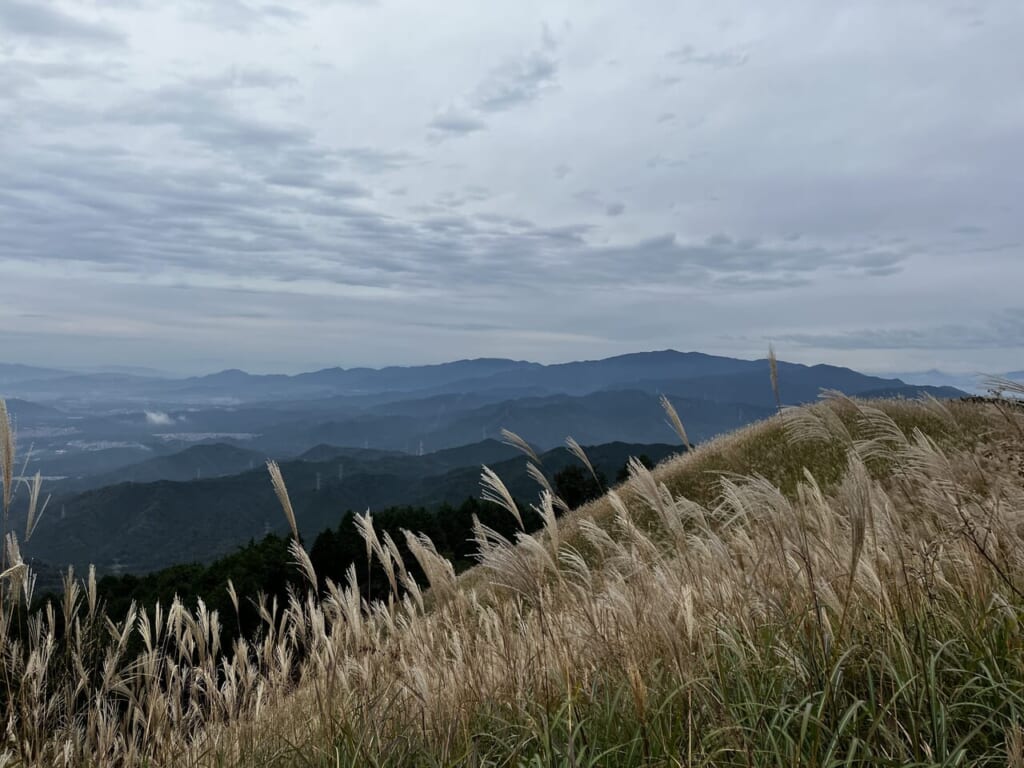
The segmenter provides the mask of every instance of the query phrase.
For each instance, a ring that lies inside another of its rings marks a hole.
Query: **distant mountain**
[[[181,451],[128,465],[109,473],[88,476],[84,479],[61,486],[62,490],[94,488],[125,482],[144,483],[165,480],[183,481],[232,475],[249,470],[263,467],[266,458],[264,454],[224,443],[210,443],[191,446]]]
[[[619,439],[635,443],[652,443],[674,438],[656,393],[637,390],[595,392],[580,396],[558,395],[536,398],[526,398],[494,404],[467,412],[444,427],[427,434],[426,439],[432,445],[458,445],[482,434],[496,436],[502,428],[512,430],[541,449],[549,449],[562,443],[567,435],[582,443],[597,444]],[[667,390],[685,423],[691,440],[696,442],[766,417],[774,413],[774,408],[738,403],[722,403],[675,396],[674,390]]]
[[[479,358],[433,365],[406,367],[394,366],[380,369],[360,368],[347,370],[336,368],[298,375],[294,379],[304,382],[316,382],[330,385],[337,390],[353,394],[386,390],[402,390],[421,391],[478,377],[500,375],[510,372],[543,368],[541,364],[497,358]]]
[[[910,387],[898,379],[889,379],[865,375],[847,368],[824,365],[809,366],[780,362],[778,372],[780,396],[784,404],[797,404],[811,402],[818,398],[822,390],[837,390],[849,395],[879,396],[883,393],[912,397],[914,392],[931,392],[938,397],[958,397],[967,393],[950,388],[939,390],[932,388]],[[748,370],[738,373],[682,379],[643,381],[637,383],[637,387],[650,392],[671,392],[688,398],[720,402],[744,403],[766,407],[775,406],[775,396],[769,384],[769,362],[764,361],[752,361]]]
[[[69,375],[68,371],[17,364],[0,363],[0,386],[5,386],[22,382],[63,377]]]
[[[91,562],[103,570],[119,567],[131,572],[146,572],[179,562],[208,561],[269,530],[282,531],[287,526],[264,468],[231,476],[182,482],[123,483],[54,499],[25,553],[51,564],[84,566]],[[513,453],[509,447],[490,441],[480,445],[481,454],[474,456],[472,445],[434,455],[416,456],[388,455],[363,461],[350,457],[323,462],[291,461],[281,464],[302,534],[313,538],[320,530],[336,525],[345,511],[405,504],[433,505],[479,495],[480,464],[489,463],[500,473],[514,494],[525,499],[536,498],[537,486],[527,475],[522,455],[500,461],[483,462],[480,457],[489,453],[492,459]],[[588,449],[592,462],[611,479],[631,455],[646,454],[656,462],[681,449],[670,444],[640,445],[618,443]],[[563,448],[542,454],[543,468],[550,476],[576,459]]]
[[[655,391],[615,390],[573,396],[560,394],[505,400],[476,407],[408,408],[408,402],[395,403],[394,412],[384,405],[356,415],[336,419],[298,415],[261,430],[260,436],[242,445],[275,456],[298,455],[317,444],[400,451],[404,453],[433,452],[499,436],[502,428],[514,430],[543,450],[560,445],[568,434],[593,445],[618,440],[647,443],[673,439]],[[770,415],[775,407],[710,401],[679,397],[693,440],[701,440]],[[459,405],[474,406],[475,398],[468,398]]]
[[[656,396],[663,393],[679,400],[692,439],[699,441],[768,415],[775,406],[766,360],[743,360],[699,353],[665,350],[553,365],[492,358],[411,367],[328,369],[295,375],[254,375],[234,369],[207,376],[173,379],[117,373],[79,374],[20,366],[5,367],[17,376],[35,376],[2,389],[12,400],[23,447],[33,445],[33,467],[49,477],[66,477],[83,488],[86,475],[112,473],[129,465],[173,454],[196,444],[221,443],[279,459],[298,455],[320,444],[409,453],[430,452],[496,437],[503,426],[519,432],[543,449],[559,445],[566,434],[594,444],[621,439],[640,442],[660,441],[669,436]],[[940,397],[959,395],[951,389],[925,390],[897,379],[865,375],[847,368],[779,362],[780,388],[784,404],[814,401],[822,389],[837,389],[849,394],[917,396],[925,391]],[[162,465],[153,477],[182,478],[182,471]]]
[[[119,470],[152,458],[156,452],[152,447],[138,443],[114,443],[98,442],[85,448],[58,453],[33,450],[27,465],[27,474],[34,474],[37,470],[50,479],[46,486],[47,492],[63,492],[63,488],[74,488],[78,482],[85,487],[96,487],[80,479],[108,473],[107,477],[118,477]]]
[[[482,358],[426,366],[346,369],[332,368],[290,376],[277,374],[255,375],[235,369],[200,377],[194,377],[169,384],[159,390],[162,396],[231,396],[240,402],[283,397],[323,397],[340,394],[345,395],[375,394],[381,392],[399,392],[424,391],[472,378],[495,375],[509,371],[541,366],[535,363],[507,360]]]
[[[139,401],[154,397],[159,391],[164,379],[117,373],[94,373],[70,374],[63,372],[58,375],[48,375],[27,379],[18,379],[5,386],[13,395],[44,402],[64,402],[84,404]]]
[[[952,387],[970,393],[978,393],[984,390],[983,381],[985,376],[979,373],[954,374],[933,369],[926,371],[892,374],[892,376],[910,385],[941,387]]]
[[[16,426],[30,426],[58,424],[67,424],[69,415],[53,407],[16,398],[12,398],[5,401],[9,413]]]
[[[151,378],[173,379],[178,377],[170,371],[143,366],[119,365],[105,365],[103,366],[76,366],[74,372],[86,374],[123,374]]]
[[[519,454],[519,450],[494,438],[478,442],[436,451],[416,457],[421,463],[445,467],[456,467],[468,464],[493,462],[506,460]],[[410,454],[402,452],[344,447],[321,444],[303,453],[297,458],[309,462],[327,462],[339,459],[353,459],[361,461],[370,461],[385,458],[406,459]]]
[[[645,380],[660,379],[679,379],[747,372],[752,371],[757,362],[691,352],[661,351],[628,354],[600,360],[533,366],[482,377],[453,382],[449,387],[453,390],[479,392],[498,387],[533,387],[566,394],[586,394],[605,389],[628,389]]]
[[[404,456],[402,452],[372,449],[368,449],[339,446],[321,443],[297,456],[299,460],[311,462],[324,462],[342,458],[352,458],[360,460],[372,460],[387,457]]]
[[[318,399],[353,398],[334,402],[332,407],[363,408],[406,400],[425,400],[439,396],[454,395],[509,399],[517,396],[553,394],[583,395],[602,390],[646,388],[641,383],[703,379],[710,383],[730,377],[748,377],[749,390],[756,385],[763,389],[767,360],[744,360],[693,352],[665,350],[622,355],[605,359],[546,365],[523,361],[489,358],[456,361],[437,365],[381,368],[331,368],[295,375],[253,375],[235,368],[206,376],[176,379],[120,374],[63,375],[58,372],[26,378],[29,372],[21,371],[9,388],[9,395],[42,402],[63,401],[78,403],[123,401],[163,407],[203,404],[236,405]],[[843,382],[853,382],[863,390],[896,386],[899,380],[863,376],[847,369],[780,363],[780,370],[794,376],[794,387],[806,380],[807,386],[791,393],[794,402],[807,399],[807,393],[817,385],[842,387]]]
[[[483,464],[491,464],[510,460],[522,454],[518,449],[496,439],[488,439],[478,442],[436,451],[430,455],[431,459],[452,467]]]

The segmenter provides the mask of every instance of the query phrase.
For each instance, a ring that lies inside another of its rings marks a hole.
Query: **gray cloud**
[[[485,122],[471,113],[452,107],[450,107],[438,114],[429,122],[429,128],[437,135],[464,135],[484,130],[487,126]]]
[[[484,130],[488,127],[482,116],[491,113],[500,113],[537,100],[545,91],[553,88],[558,73],[558,64],[554,56],[556,44],[549,30],[545,26],[540,47],[523,55],[507,59],[489,71],[472,92],[466,98],[467,108],[450,106],[433,117],[429,124],[432,138],[436,140],[450,136],[466,135]]]
[[[264,177],[266,183],[280,187],[322,192],[330,197],[341,198],[354,198],[367,197],[371,194],[364,186],[350,182],[330,181],[318,174],[310,173],[281,171]]]
[[[535,100],[554,83],[558,69],[557,62],[547,49],[532,52],[521,58],[508,61],[490,72],[478,87],[472,99],[472,103],[475,108],[484,112],[500,112]]]
[[[334,151],[335,156],[343,159],[353,168],[358,171],[370,174],[378,174],[402,169],[417,162],[417,158],[411,152],[388,150],[370,147],[349,147]]]
[[[189,83],[194,87],[205,90],[238,89],[277,89],[296,86],[299,82],[296,77],[284,74],[263,68],[233,68],[222,73],[215,75],[206,75],[189,79]]]
[[[27,38],[37,42],[95,45],[120,45],[124,43],[123,35],[110,25],[84,20],[41,2],[26,2],[22,0],[4,0],[0,5],[0,27],[12,35]]]
[[[668,52],[667,57],[683,65],[694,65],[706,67],[713,69],[728,69],[740,67],[748,62],[748,53],[738,50],[699,51],[691,44],[687,44]]]
[[[1024,311],[1006,311],[991,319],[987,323],[974,325],[952,324],[923,328],[899,328],[865,329],[833,334],[793,334],[783,337],[785,341],[800,345],[841,350],[869,349],[882,350],[963,350],[990,349],[998,350],[1019,349],[1024,335]]]
[[[267,151],[305,143],[310,135],[306,128],[296,125],[287,126],[245,117],[224,100],[218,92],[191,85],[173,85],[159,88],[128,101],[107,113],[109,120],[136,126],[152,126],[165,125],[174,128],[190,140],[216,148],[256,149]]]
[[[187,0],[180,7],[182,13],[188,18],[193,19],[202,24],[245,34],[262,25],[292,25],[303,21],[307,18],[306,14],[290,6],[279,4],[250,2],[246,0],[218,0],[214,3],[197,0]]]
[[[682,242],[675,234],[666,234],[623,246],[591,249],[585,260],[590,269],[601,271],[608,279],[640,279],[637,274],[646,274],[647,280],[684,279],[688,285],[708,285],[724,281],[730,285],[757,288],[805,284],[814,273],[831,273],[852,276],[882,276],[900,268],[906,257],[898,253],[887,253],[818,247],[794,247],[789,244],[763,244],[749,240],[738,240],[720,233],[700,243]]]

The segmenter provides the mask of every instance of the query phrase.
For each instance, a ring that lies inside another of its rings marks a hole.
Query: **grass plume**
[[[6,523],[12,501],[14,486],[15,438],[14,432],[6,402],[0,398],[0,481],[3,485],[0,501],[2,501],[2,512]]]
[[[537,466],[542,463],[533,447],[524,439],[516,433],[504,428],[501,431],[502,441],[507,444],[518,449],[534,462]]]
[[[661,405],[666,414],[669,424],[673,429],[685,447],[689,448],[691,444],[688,439],[688,436],[682,421],[673,405],[666,395],[660,395],[660,401]]]
[[[773,345],[770,343],[769,348],[768,356],[770,379],[771,386],[778,410],[782,410],[782,405],[779,382],[778,359]]]
[[[296,541],[300,540],[296,519],[290,498],[279,466],[277,462],[272,460],[267,460],[266,466],[271,479],[272,485],[286,518],[290,528],[293,537]]]

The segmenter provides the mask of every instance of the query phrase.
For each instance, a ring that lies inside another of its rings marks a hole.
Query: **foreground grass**
[[[106,622],[90,581],[81,589],[70,579],[63,605],[26,619],[18,613],[16,597],[29,582],[15,545],[9,549],[0,640],[7,735],[0,764],[383,766],[665,766],[1024,765],[1024,656],[1020,621],[1024,600],[1024,413],[1007,403],[863,403],[836,397],[714,441],[650,472],[637,463],[628,482],[595,503],[556,520],[558,501],[544,488],[536,507],[546,522],[544,533],[510,541],[478,525],[479,566],[460,578],[424,538],[406,536],[430,587],[414,582],[389,537],[378,537],[369,517],[361,519],[368,555],[383,565],[394,591],[387,603],[362,604],[352,568],[348,584],[292,596],[286,606],[263,602],[263,631],[228,650],[218,647],[220,616],[176,603],[153,616],[136,610],[121,624]],[[130,658],[124,649],[132,637],[141,638],[146,651]],[[488,495],[507,497],[498,478],[487,479]],[[293,547],[298,569],[311,570],[303,550]],[[287,512],[287,491],[282,480],[276,486]]]

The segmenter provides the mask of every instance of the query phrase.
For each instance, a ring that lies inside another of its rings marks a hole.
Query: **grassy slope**
[[[465,575],[456,594],[421,623],[370,643],[395,662],[357,661],[365,679],[336,688],[304,687],[281,713],[289,743],[250,731],[246,757],[319,764],[527,765],[637,765],[1021,764],[1024,670],[1019,623],[1021,609],[1022,421],[1019,412],[975,404],[856,403],[835,401],[723,437],[618,489],[627,514],[617,517],[609,496],[571,515],[559,525],[557,562],[550,535],[538,545],[493,551],[484,566]],[[665,502],[659,515],[657,485],[696,504]],[[850,440],[857,441],[866,461],[849,463]],[[918,429],[935,442],[902,443]],[[671,519],[685,521],[674,536]]]
[[[182,723],[203,726],[206,735],[190,744],[181,725],[124,728],[161,759],[201,765],[1024,765],[1024,656],[1019,618],[1024,607],[1024,416],[1019,409],[980,403],[859,403],[842,398],[762,422],[644,472],[605,497],[555,523],[552,509],[547,533],[511,545],[481,531],[483,564],[457,579],[426,549],[419,556],[433,588],[422,605],[417,592],[365,614],[342,586],[324,603],[296,601],[282,619],[268,624],[266,641],[248,663],[229,668],[208,709],[180,715]],[[368,531],[375,556],[402,570]],[[306,671],[298,687],[289,691],[298,667]]]

